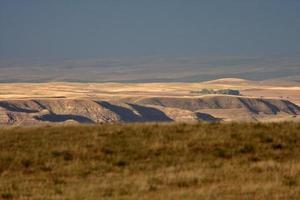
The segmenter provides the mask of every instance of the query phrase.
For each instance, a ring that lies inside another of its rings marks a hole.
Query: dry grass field
[[[198,199],[300,199],[300,123],[284,122],[282,123],[206,123],[186,124],[182,123],[158,124],[92,125],[88,126],[78,125],[22,127],[1,127],[0,132],[0,199],[56,199],[68,199],[72,200],[95,199]]]
[[[191,93],[191,91],[199,90],[204,88],[215,89],[235,89],[239,90],[243,96],[250,97],[258,97],[269,98],[286,99],[300,105],[300,84],[296,82],[276,82],[250,81],[242,79],[230,78],[225,78],[212,81],[195,83],[177,82],[179,83],[81,83],[59,82],[37,83],[0,83],[0,100],[28,99],[47,98],[67,98],[78,99],[78,98],[115,100],[126,98],[137,97],[198,97],[200,94]]]

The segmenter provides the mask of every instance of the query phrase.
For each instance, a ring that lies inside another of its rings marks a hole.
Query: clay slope
[[[190,122],[197,121],[207,121],[212,122],[216,121],[247,120],[255,121],[259,120],[272,119],[279,117],[285,120],[292,118],[296,118],[300,113],[300,108],[296,105],[286,100],[274,99],[265,99],[249,98],[221,95],[223,96],[209,96],[197,98],[152,97],[137,99],[133,99],[125,101],[111,102],[99,100],[77,99],[62,99],[10,100],[0,101],[0,125],[25,125],[45,123],[105,123],[128,122],[159,122],[182,121]]]

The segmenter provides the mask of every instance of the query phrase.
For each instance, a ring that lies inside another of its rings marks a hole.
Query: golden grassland
[[[0,128],[0,199],[102,199],[233,199],[300,199],[300,123],[284,122],[282,123],[209,123],[187,124],[136,124],[102,125],[88,126],[78,125]]]
[[[286,99],[296,104],[300,105],[300,84],[296,82],[287,83],[283,82],[273,82],[251,81],[242,79],[228,78],[205,82],[193,83],[184,82],[162,83],[112,83],[96,83],[62,82],[32,83],[0,83],[0,100],[27,99],[67,98],[76,99],[80,98],[109,99],[121,99],[131,97],[160,97],[164,96],[171,97],[198,97],[199,94],[191,93],[191,91],[198,91],[205,88],[212,89],[235,89],[240,91],[243,96],[252,97],[258,97],[282,99]]]

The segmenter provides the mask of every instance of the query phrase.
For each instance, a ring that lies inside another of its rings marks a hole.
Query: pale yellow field
[[[21,99],[44,98],[70,98],[113,99],[136,97],[162,96],[173,97],[196,97],[200,95],[190,92],[204,88],[217,89],[238,89],[243,96],[252,97],[275,98],[286,99],[299,105],[300,103],[300,84],[296,85],[295,83],[289,85],[283,84],[277,84],[249,81],[238,79],[219,79],[219,80],[200,83],[71,83],[61,82],[39,83],[24,83],[4,84],[0,84],[0,99]]]

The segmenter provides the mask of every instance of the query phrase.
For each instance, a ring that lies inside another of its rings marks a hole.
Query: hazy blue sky
[[[75,59],[98,58],[104,56],[175,55],[267,55],[291,56],[300,55],[300,0],[295,0],[0,0],[0,59]]]

